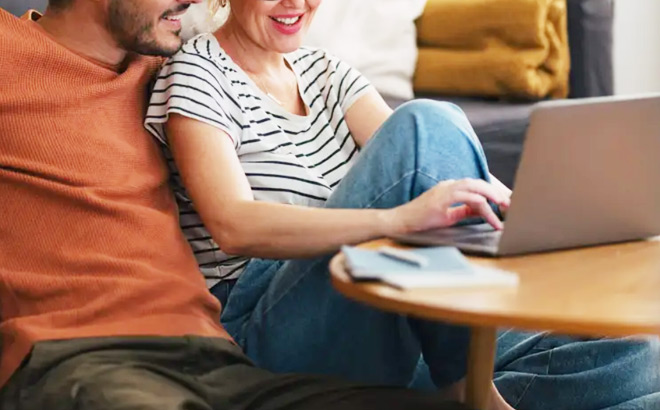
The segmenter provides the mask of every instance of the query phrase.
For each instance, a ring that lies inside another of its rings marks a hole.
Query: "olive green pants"
[[[0,392],[0,408],[4,410],[227,410],[239,409],[280,410],[338,410],[401,409],[458,410],[464,408],[457,404],[443,403],[436,394],[426,394],[398,388],[363,386],[322,377],[292,374],[278,375],[254,367],[238,348],[226,340],[195,337],[166,338],[162,337],[133,337],[129,338],[102,338],[38,342],[20,369]]]

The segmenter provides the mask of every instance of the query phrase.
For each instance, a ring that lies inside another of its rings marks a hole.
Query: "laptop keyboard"
[[[462,243],[479,245],[488,246],[497,246],[501,238],[502,231],[491,231],[471,235],[463,236],[456,239],[456,242]]]

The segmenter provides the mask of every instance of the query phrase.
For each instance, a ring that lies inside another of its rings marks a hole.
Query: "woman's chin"
[[[279,53],[284,54],[290,53],[295,51],[299,49],[302,45],[302,41],[288,41],[286,42],[279,42],[273,45],[270,49]]]

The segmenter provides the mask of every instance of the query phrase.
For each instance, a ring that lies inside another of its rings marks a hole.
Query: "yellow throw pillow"
[[[419,54],[414,83],[416,92],[430,92],[454,95],[525,98],[536,99],[548,97],[560,98],[568,96],[570,60],[567,30],[566,0],[428,0],[424,13],[417,23],[418,32]]]

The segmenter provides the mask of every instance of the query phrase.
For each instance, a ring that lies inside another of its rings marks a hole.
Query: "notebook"
[[[377,250],[372,250],[348,246],[343,246],[342,251],[345,257],[347,271],[355,281],[378,281],[401,289],[443,287],[453,288],[485,286],[504,286],[515,287],[518,283],[518,276],[514,273],[503,271],[498,269],[482,267],[472,264],[455,247],[433,247],[405,250],[427,261],[423,267],[381,253]]]

